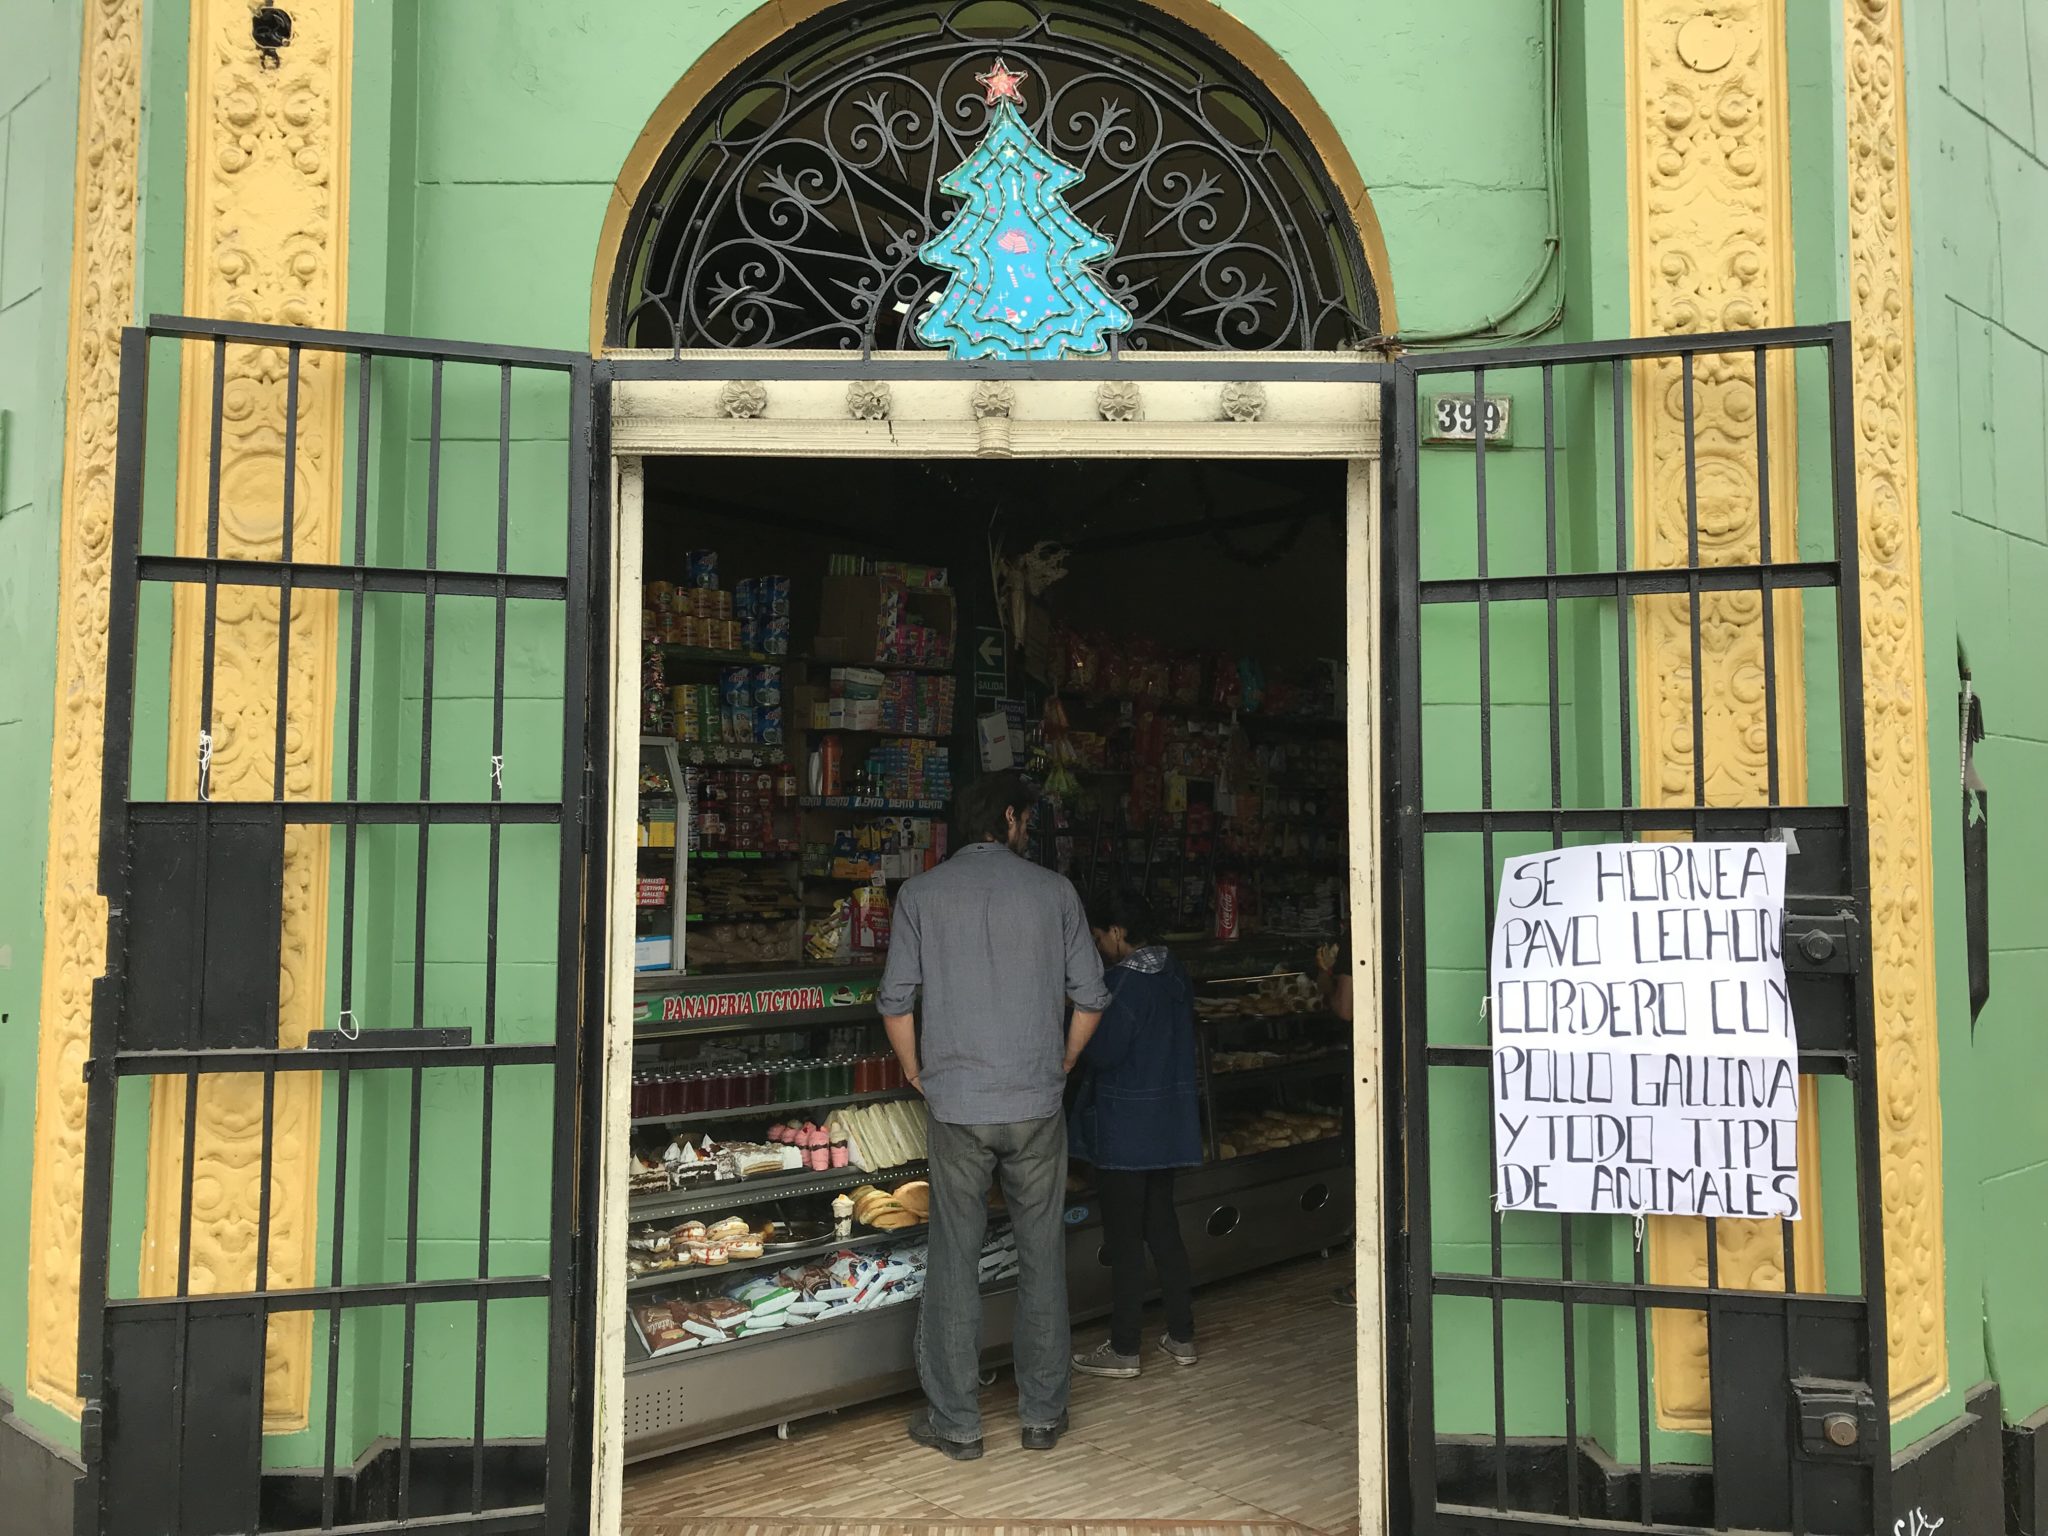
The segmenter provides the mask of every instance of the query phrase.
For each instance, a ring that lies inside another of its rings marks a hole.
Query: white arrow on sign
[[[983,668],[996,669],[1003,664],[1003,650],[1001,636],[991,632],[980,641],[976,657]]]

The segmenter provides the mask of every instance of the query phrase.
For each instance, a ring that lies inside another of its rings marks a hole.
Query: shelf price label
[[[1472,393],[1435,395],[1427,398],[1425,416],[1426,426],[1425,443],[1454,445],[1471,443],[1476,440],[1478,424],[1483,418],[1486,440],[1489,445],[1511,445],[1510,424],[1511,397],[1487,394],[1482,404]]]

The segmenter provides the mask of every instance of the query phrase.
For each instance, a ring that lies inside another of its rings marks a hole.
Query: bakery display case
[[[914,1303],[922,1288],[927,1192],[922,1105],[901,1078],[875,1011],[876,966],[794,967],[742,976],[642,977],[637,1007],[626,1353],[627,1456],[638,1459],[805,1418],[914,1386]],[[1197,1280],[1207,1282],[1341,1244],[1352,1226],[1347,1026],[1317,1007],[1308,943],[1206,945],[1182,954],[1198,982],[1200,1077],[1208,1161],[1181,1176],[1177,1202]],[[1067,1214],[1069,1295],[1077,1320],[1106,1313],[1111,1290],[1087,1168],[1073,1169]],[[1016,1253],[997,1200],[983,1257],[985,1359],[992,1365],[1008,1358]]]

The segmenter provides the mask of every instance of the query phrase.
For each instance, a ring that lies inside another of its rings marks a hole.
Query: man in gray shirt
[[[962,1461],[983,1455],[979,1404],[980,1260],[992,1179],[999,1179],[1018,1247],[1019,1279],[1013,1346],[1023,1446],[1050,1451],[1067,1426],[1070,1353],[1063,1216],[1068,1153],[1062,1104],[1065,1079],[1109,1003],[1102,968],[1077,892],[1066,878],[1023,858],[1038,792],[1015,771],[983,776],[960,797],[961,846],[943,865],[904,884],[896,904],[878,1006],[905,1073],[927,1100],[931,1198],[929,1256],[916,1342],[920,1375],[929,1406],[910,1421],[910,1438]],[[922,1028],[913,1012],[922,991]]]

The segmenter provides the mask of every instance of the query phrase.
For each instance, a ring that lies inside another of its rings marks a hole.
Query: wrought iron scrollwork
[[[1379,302],[1353,226],[1298,125],[1207,41],[1146,7],[1121,0],[968,0],[945,6],[926,2],[838,7],[793,32],[723,85],[670,144],[631,217],[611,295],[608,341],[627,347],[916,349],[914,325],[945,279],[916,253],[960,206],[937,183],[979,143],[990,111],[974,78],[998,51],[1031,76],[1024,116],[1043,143],[1085,175],[1068,204],[1117,247],[1099,269],[1109,291],[1137,317],[1121,346],[1160,349],[1340,348],[1377,333]]]

